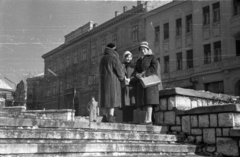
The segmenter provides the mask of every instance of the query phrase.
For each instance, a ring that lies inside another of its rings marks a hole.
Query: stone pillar
[[[2,110],[5,106],[5,99],[4,98],[0,98],[0,111],[2,111]]]

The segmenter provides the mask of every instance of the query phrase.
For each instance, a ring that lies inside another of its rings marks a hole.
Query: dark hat
[[[115,46],[116,48],[115,44],[111,43],[110,43],[106,46],[113,49]]]

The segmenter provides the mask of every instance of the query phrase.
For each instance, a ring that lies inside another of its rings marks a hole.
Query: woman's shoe
[[[101,122],[108,122],[108,119],[106,115],[104,115]]]
[[[111,114],[108,118],[108,122],[111,123],[117,123],[113,115],[112,117]]]

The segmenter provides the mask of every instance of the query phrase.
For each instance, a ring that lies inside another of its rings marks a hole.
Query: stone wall
[[[160,98],[160,103],[154,110],[154,114],[155,124],[158,125],[167,125],[171,131],[175,131],[177,132],[181,131],[181,122],[180,117],[176,115],[176,111],[182,110],[181,111],[187,110],[198,107],[205,106],[210,106],[221,105],[225,104],[230,101],[232,101],[238,99],[238,97],[221,94],[217,94],[203,91],[197,91],[189,89],[178,88],[175,88],[171,89],[162,90],[159,92]]]
[[[177,111],[176,114],[179,117],[181,124],[177,133],[183,133],[186,137],[186,142],[202,144],[202,151],[209,153],[215,154],[219,154],[229,156],[234,156],[238,157],[240,155],[239,152],[240,146],[239,148],[240,140],[240,104],[226,104],[228,105],[216,106],[212,106],[200,107],[193,109],[185,111]]]

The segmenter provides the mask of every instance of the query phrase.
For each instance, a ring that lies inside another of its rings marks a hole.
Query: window
[[[204,64],[208,64],[211,63],[211,45],[209,44],[205,45],[204,46]]]
[[[217,82],[213,82],[204,84],[205,86],[205,91],[207,91],[215,93],[224,93],[224,88],[223,81],[219,81]]]
[[[214,62],[222,61],[221,60],[221,41],[217,41],[219,42],[215,42],[214,45]]]
[[[75,86],[73,87],[76,87],[78,80],[77,79],[77,75],[76,73],[73,77],[73,82],[71,83]]]
[[[186,18],[186,32],[189,33],[187,32],[192,32],[192,15],[187,15]]]
[[[66,89],[68,89],[72,88],[72,77],[70,76],[68,77],[67,78],[67,82]]]
[[[66,60],[66,67],[70,66],[70,55],[67,55]]]
[[[234,0],[234,15],[236,15],[240,14],[240,4],[239,0]]]
[[[132,41],[138,41],[138,25],[134,26],[132,28]]]
[[[193,68],[193,51],[192,50],[188,50],[187,53],[187,68]]]
[[[47,88],[46,91],[46,95],[47,97],[50,96],[50,88],[49,87],[45,87]]]
[[[203,8],[203,25],[207,25],[210,24],[210,10],[209,6],[207,6]]]
[[[164,59],[164,73],[168,73],[169,71],[169,56],[165,56]]]
[[[57,68],[56,64],[57,66],[57,61],[53,61],[53,70],[52,68],[53,72],[56,72]]]
[[[53,82],[53,95],[57,94],[56,93],[56,82]]]
[[[64,59],[62,58],[61,57],[60,61],[59,65],[60,64],[59,66],[60,70],[64,68]]]
[[[76,49],[74,52],[74,64],[77,64],[78,62],[78,53]]]
[[[102,39],[102,46],[101,44],[102,48],[101,46],[102,53],[103,53],[106,47],[106,39]]]
[[[177,68],[176,66],[177,70],[182,70],[182,53],[181,52],[176,54],[177,62]]]
[[[182,19],[180,18],[176,20],[176,36],[178,36],[182,34]]]
[[[96,43],[94,43],[93,45],[92,43],[92,47],[91,56],[93,57],[97,56],[96,51]]]
[[[112,41],[115,45],[116,47],[117,45],[117,34],[114,34],[112,37]]]
[[[169,39],[169,23],[165,23],[164,26],[164,40]]]
[[[63,91],[63,81],[61,79],[59,87],[60,89],[60,93],[64,92]]]
[[[220,3],[218,2],[216,3],[214,3],[213,6],[213,22],[217,22],[220,21]]]
[[[157,26],[153,29],[155,29],[155,42],[159,42],[160,38],[159,40],[160,36],[160,28],[161,27]]]
[[[87,47],[85,45],[82,50],[82,61],[85,61],[87,58]]]

